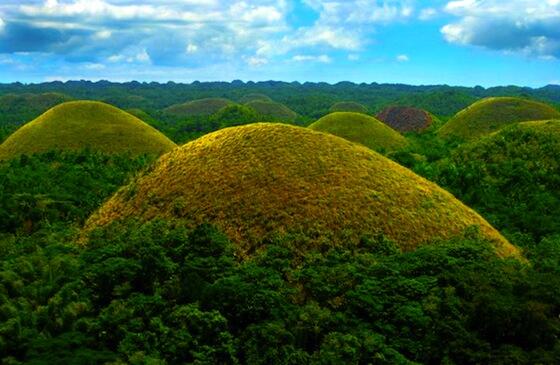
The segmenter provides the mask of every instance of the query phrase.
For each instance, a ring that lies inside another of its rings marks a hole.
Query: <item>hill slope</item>
[[[359,143],[367,147],[380,152],[395,150],[407,146],[407,140],[397,132],[380,121],[373,117],[358,113],[346,112],[336,112],[325,116],[309,126],[310,129],[333,134],[353,142]]]
[[[385,109],[377,115],[377,119],[378,119],[398,131],[403,132],[418,131],[416,132],[422,131],[431,126],[433,119],[429,113],[420,109],[409,107],[390,107]]]
[[[232,101],[224,98],[206,98],[202,99],[194,100],[186,103],[174,105],[164,109],[164,113],[175,118],[198,116],[207,116],[215,113],[225,107],[234,104]]]
[[[526,122],[507,127],[498,132],[485,137],[477,141],[466,144],[457,149],[449,160],[440,163],[438,176],[432,177],[458,196],[462,200],[482,213],[498,228],[509,231],[519,231],[531,234],[537,241],[545,235],[560,233],[560,191],[559,187],[560,165],[558,158],[560,154],[560,120],[548,121]]]
[[[443,137],[453,137],[465,140],[473,139],[480,136],[485,135],[498,130],[507,125],[519,122],[538,120],[544,120],[560,118],[560,112],[548,105],[540,102],[520,98],[508,97],[495,97],[481,100],[461,111],[439,129],[438,134]]]
[[[34,120],[21,127],[7,139],[0,147],[0,159],[11,158],[21,154],[30,154],[52,150],[74,150],[88,148],[92,150],[110,153],[123,153],[128,152],[134,154],[152,153],[157,154],[163,153],[173,149],[176,145],[162,134],[139,119],[117,108],[100,102],[86,101],[77,101],[61,104],[49,110]]]
[[[244,104],[247,106],[255,110],[259,114],[263,116],[268,117],[272,119],[272,121],[293,122],[297,117],[297,113],[296,113],[283,104],[271,101],[254,100]]]
[[[395,241],[405,250],[411,250],[421,243],[458,234],[471,225],[479,225],[483,235],[493,242],[500,255],[518,254],[516,250],[481,217],[441,188],[371,150],[331,135],[303,128],[277,124],[254,124],[220,130],[195,140],[161,157],[149,172],[121,190],[87,221],[86,231],[123,218],[133,217],[148,220],[160,217],[181,219],[189,225],[212,223],[222,230],[237,244],[241,254],[248,255],[259,249],[263,239],[286,234],[299,234],[298,243],[314,245],[355,244],[365,235],[383,234]]]
[[[268,96],[264,94],[256,93],[251,93],[249,94],[244,95],[238,100],[240,104],[245,104],[250,102],[260,100],[258,101],[272,102],[272,99]]]

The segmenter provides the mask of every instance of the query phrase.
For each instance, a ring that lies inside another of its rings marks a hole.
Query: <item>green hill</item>
[[[310,129],[333,134],[353,142],[359,143],[374,150],[381,152],[396,150],[407,146],[407,140],[397,132],[380,121],[373,117],[358,113],[344,112],[336,112],[325,116],[309,126]]]
[[[560,118],[560,112],[549,105],[539,102],[520,98],[508,97],[496,97],[481,100],[461,111],[439,129],[438,134],[442,137],[450,138],[451,137],[463,140],[470,140],[490,133],[498,130],[508,125],[519,122],[538,120],[544,120]]]
[[[163,112],[167,115],[177,118],[183,118],[197,116],[208,116],[213,114],[225,107],[234,104],[232,101],[224,98],[205,98],[187,102],[182,104],[173,105],[163,110]]]
[[[111,153],[126,153],[138,154],[149,153],[160,154],[173,149],[176,145],[165,136],[136,117],[110,105],[99,102],[89,101],[76,101],[61,104],[49,110],[31,122],[27,123],[6,139],[0,147],[0,159],[7,159],[23,154],[30,154],[54,150],[74,150],[87,148],[96,151]]]
[[[239,99],[239,103],[241,104],[245,104],[254,101],[259,101],[272,102],[272,99],[268,96],[264,94],[256,93],[250,93],[252,94],[247,94],[243,96]]]
[[[421,109],[410,107],[401,107],[398,106],[394,107],[390,107],[385,109],[377,115],[377,118],[394,129],[401,132],[409,132],[413,131],[418,132],[422,131],[430,127],[433,122],[433,118],[431,114]]]
[[[510,232],[521,232],[531,234],[537,241],[543,236],[560,233],[560,161],[560,120],[548,121],[525,122],[510,126],[477,141],[463,145],[454,152],[451,158],[440,163],[437,176],[433,178],[451,191],[463,201],[479,211],[497,227]]]
[[[329,110],[329,113],[338,112],[353,112],[366,114],[368,113],[368,109],[363,105],[359,103],[350,101],[346,101],[348,102],[338,102],[332,105]]]
[[[271,121],[294,122],[298,115],[293,111],[283,104],[271,101],[254,100],[244,104],[247,106],[255,110],[259,114],[265,117],[272,119]]]
[[[363,236],[383,234],[394,241],[404,250],[412,250],[422,243],[461,234],[467,227],[478,225],[483,236],[492,241],[500,255],[517,255],[517,250],[481,217],[438,186],[416,175],[409,170],[366,148],[329,134],[316,132],[303,128],[279,124],[253,124],[245,126],[224,129],[204,136],[177,149],[160,158],[150,171],[122,189],[88,220],[85,232],[111,222],[131,217],[146,221],[156,218],[177,218],[189,225],[195,226],[202,223],[212,223],[222,230],[236,243],[241,255],[249,255],[260,248],[261,241],[280,235],[295,234],[303,250],[306,245],[356,244]]]

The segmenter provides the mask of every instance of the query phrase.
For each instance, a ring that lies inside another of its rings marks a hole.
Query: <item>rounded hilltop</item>
[[[177,219],[191,227],[208,222],[223,230],[237,246],[240,254],[244,257],[259,249],[262,242],[269,238],[294,234],[301,238],[302,245],[356,244],[363,236],[382,234],[393,240],[404,250],[410,250],[422,243],[461,234],[468,226],[479,225],[483,236],[492,242],[501,256],[517,255],[517,250],[481,217],[438,186],[416,175],[409,170],[366,148],[329,134],[315,132],[309,129],[280,124],[257,123],[250,125],[223,129],[195,140],[161,157],[149,171],[118,192],[87,221],[85,232],[112,222],[130,218],[146,221],[158,218]]]
[[[395,106],[393,107],[389,107],[385,109],[377,115],[377,119],[383,122],[392,128],[400,132],[419,132],[424,130],[431,126],[433,122],[433,118],[431,114],[421,109],[410,107]]]
[[[57,105],[34,120],[24,125],[6,139],[0,147],[0,159],[8,159],[23,154],[29,154],[45,152],[51,150],[75,150],[88,148],[92,150],[108,153],[155,154],[161,154],[167,152],[176,147],[174,143],[161,133],[155,129],[134,116],[108,104],[94,101],[73,101]]]
[[[493,97],[481,100],[462,110],[440,128],[438,134],[443,137],[450,138],[456,138],[462,140],[470,140],[496,131],[508,125],[520,122],[529,121],[556,119],[560,118],[560,112],[549,105],[536,101],[514,97]]]
[[[264,94],[258,93],[251,93],[249,94],[244,95],[239,99],[239,103],[244,104],[248,103],[252,101],[259,101],[272,102],[272,99],[268,96]]]
[[[368,109],[363,105],[359,103],[350,101],[346,101],[344,102],[338,102],[332,105],[329,110],[329,113],[340,112],[352,112],[366,114],[368,113]]]
[[[335,112],[321,118],[317,121],[308,127],[313,130],[333,134],[353,142],[361,144],[371,149],[379,152],[392,151],[405,147],[408,143],[405,137],[375,118],[364,114],[349,112]]]
[[[258,114],[271,119],[271,121],[292,122],[296,119],[298,115],[288,107],[280,103],[272,101],[258,100],[253,100],[245,104],[245,106],[249,107],[256,111]]]
[[[173,105],[163,110],[164,113],[172,117],[181,118],[200,116],[208,116],[213,114],[225,107],[234,104],[231,100],[224,98],[206,98],[195,100],[180,104]]]
[[[560,192],[558,181],[560,174],[560,120],[524,122],[509,126],[473,142],[467,143],[458,148],[441,168],[441,179],[449,189],[457,194],[467,203],[483,214],[496,226],[505,231],[518,231],[531,234],[537,242],[543,237],[560,231]]]

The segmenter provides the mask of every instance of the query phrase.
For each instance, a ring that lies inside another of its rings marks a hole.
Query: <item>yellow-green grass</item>
[[[176,147],[174,143],[162,134],[136,117],[110,105],[104,103],[92,101],[74,101],[61,104],[52,108],[34,120],[21,127],[9,137],[5,141],[0,147],[0,159],[9,159],[24,154],[30,154],[44,152],[51,150],[77,150],[86,148],[107,153],[154,154],[161,154],[167,152]]]
[[[213,114],[225,107],[234,104],[231,100],[224,98],[205,98],[187,102],[182,104],[176,104],[164,109],[164,113],[173,117],[184,118],[196,116],[208,116]]]
[[[271,101],[254,100],[244,104],[247,106],[255,110],[259,114],[263,116],[268,117],[273,121],[292,122],[297,118],[297,113],[296,113],[283,104]]]
[[[354,245],[364,236],[382,234],[393,240],[404,250],[412,250],[421,244],[462,234],[469,227],[478,226],[482,235],[492,243],[500,256],[519,255],[518,251],[480,216],[443,189],[369,149],[332,135],[283,124],[258,123],[250,125],[228,128],[209,134],[176,149],[161,157],[151,169],[118,192],[87,221],[84,232],[124,219],[133,218],[145,221],[156,219],[177,219],[188,226],[210,223],[223,230],[236,245],[242,258],[260,249],[264,239],[294,234],[305,238],[305,246]]]
[[[309,126],[310,129],[318,131],[330,133],[346,139],[363,145],[379,152],[386,152],[400,149],[406,146],[408,142],[405,137],[382,122],[373,117],[364,114],[349,112],[336,112],[323,117]]]
[[[258,100],[261,101],[271,102],[272,100],[270,97],[264,94],[256,93],[250,93],[252,94],[247,94],[243,96],[239,99],[239,103],[244,104],[249,103],[249,102]]]
[[[392,107],[389,107],[385,109],[377,115],[377,119],[378,119],[388,125],[392,128],[400,132],[418,132],[423,131],[430,127],[434,120],[431,114],[421,109],[411,107],[396,106]]]
[[[329,110],[330,113],[337,112],[353,112],[366,114],[368,113],[368,109],[363,105],[359,103],[350,101],[345,101],[347,102],[338,102],[332,105]]]
[[[481,100],[461,111],[440,128],[438,133],[441,137],[452,138],[463,140],[470,140],[496,131],[508,125],[520,122],[539,120],[544,120],[560,118],[560,112],[549,105],[536,101],[512,97],[496,97]]]

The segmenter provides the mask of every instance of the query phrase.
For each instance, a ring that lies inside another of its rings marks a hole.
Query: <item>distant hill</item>
[[[119,220],[131,217],[146,221],[158,218],[174,218],[192,226],[207,222],[223,230],[236,244],[241,257],[246,257],[261,249],[262,242],[279,235],[292,234],[298,243],[298,250],[334,242],[344,245],[356,245],[363,236],[382,234],[396,242],[404,250],[414,250],[419,244],[460,234],[471,225],[479,225],[482,235],[492,242],[500,256],[518,255],[517,249],[511,245],[481,217],[438,186],[416,175],[409,170],[370,150],[326,133],[320,133],[304,128],[278,124],[253,124],[246,126],[222,129],[187,144],[163,156],[150,171],[122,189],[88,220],[85,231]]]
[[[519,122],[560,118],[560,112],[549,105],[539,102],[520,98],[506,97],[495,97],[481,100],[461,111],[439,129],[438,134],[443,137],[449,138],[453,137],[463,140],[470,140],[490,133],[499,130],[505,126]]]
[[[163,110],[165,114],[173,117],[180,118],[198,116],[210,116],[226,106],[234,104],[232,101],[224,98],[206,98],[204,99],[194,100],[186,103],[173,105]]]
[[[410,132],[412,131],[419,132],[424,130],[431,126],[433,121],[433,116],[429,113],[421,109],[410,107],[390,107],[385,109],[377,115],[377,119],[383,122],[399,132]]]
[[[61,103],[72,100],[70,96],[59,93],[51,92],[38,94],[29,93],[17,94],[7,94],[0,96],[0,125],[4,124],[19,125],[23,124],[35,118],[47,110]]]
[[[241,104],[245,104],[254,101],[259,101],[272,102],[273,100],[268,96],[264,94],[256,93],[250,93],[252,94],[247,94],[241,97],[238,101]]]
[[[347,112],[336,112],[325,116],[309,126],[310,129],[333,134],[353,142],[359,143],[378,152],[386,152],[391,151],[405,147],[408,144],[406,138],[382,122],[373,117],[364,114]]]
[[[271,118],[270,122],[271,121],[293,122],[297,119],[297,114],[286,106],[280,103],[269,101],[258,100],[254,100],[244,104],[248,107],[252,108],[259,114],[263,116]]]
[[[119,109],[104,103],[91,101],[75,101],[61,104],[49,110],[34,120],[21,127],[0,145],[0,159],[12,158],[22,154],[30,154],[52,150],[67,150],[88,149],[110,153],[153,154],[160,154],[173,149],[176,145],[166,137],[155,129],[134,116]]]

